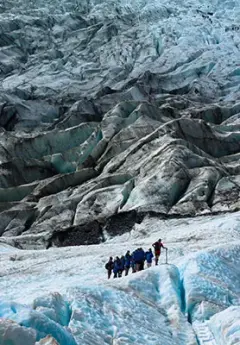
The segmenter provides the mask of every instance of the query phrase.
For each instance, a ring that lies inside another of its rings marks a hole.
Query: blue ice
[[[72,317],[69,325],[74,331],[74,335],[78,344],[84,345],[127,344],[157,345],[161,344],[168,345],[181,345],[186,344],[197,345],[196,339],[191,327],[182,311],[181,290],[179,275],[176,266],[171,265],[158,267],[160,269],[150,269],[130,277],[112,283],[107,286],[90,287],[75,289],[73,297],[72,311]]]
[[[180,267],[181,276],[183,281],[183,288],[185,292],[186,310],[191,321],[196,319],[204,320],[208,319],[217,312],[227,308],[232,305],[236,305],[239,303],[240,285],[240,264],[239,245],[231,248],[221,248],[207,252],[200,253],[191,258],[186,259],[187,261],[182,265]]]
[[[210,328],[214,335],[218,345],[236,345],[240,343],[240,306],[232,306],[215,315],[210,319],[209,324]]]
[[[21,305],[16,303],[1,300],[0,305],[0,317],[14,321],[20,325],[24,327],[30,328],[36,331],[36,340],[39,340],[49,335],[56,339],[59,345],[76,345],[74,338],[68,330],[58,323],[52,320],[43,313],[34,310],[28,306]],[[66,317],[63,312],[60,318],[62,321],[66,321]],[[55,309],[61,311],[61,306]],[[46,302],[46,297],[42,300]],[[53,305],[50,309],[54,309]],[[35,303],[38,305],[40,302]]]

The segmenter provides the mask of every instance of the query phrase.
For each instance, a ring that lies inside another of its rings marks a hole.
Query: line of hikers
[[[154,255],[151,248],[145,252],[141,247],[132,252],[132,255],[128,249],[127,253],[120,258],[117,256],[114,261],[111,256],[105,266],[107,270],[109,280],[113,271],[114,278],[121,277],[125,270],[125,276],[127,276],[131,267],[133,273],[144,270],[144,266],[145,260],[147,264],[147,268],[151,267],[154,256],[155,256],[155,265],[158,265],[159,258],[161,253],[161,248],[167,249],[163,244],[161,239],[160,239],[152,245],[154,248]]]

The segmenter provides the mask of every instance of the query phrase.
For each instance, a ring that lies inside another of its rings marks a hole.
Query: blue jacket
[[[114,263],[113,272],[116,273],[121,270],[122,264],[121,265],[121,260],[120,259],[118,260],[114,260]]]
[[[133,254],[133,257],[136,263],[137,262],[144,261],[145,259],[145,255],[144,251],[139,249],[140,250],[136,250]]]
[[[132,258],[130,254],[126,254],[125,257],[125,266],[126,268],[130,268],[131,262],[131,258]]]
[[[153,254],[152,251],[147,251],[145,254],[145,256],[147,263],[152,263]]]
[[[124,270],[125,266],[125,257],[120,259],[121,261],[121,270]]]
[[[133,255],[131,257],[130,264],[133,269],[135,265],[135,261]]]

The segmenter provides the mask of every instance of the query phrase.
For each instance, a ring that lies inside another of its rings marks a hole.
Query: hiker
[[[137,272],[143,270],[144,268],[145,253],[144,252],[142,248],[138,248],[134,253],[133,256],[136,266],[136,268],[135,268]]]
[[[150,247],[149,249],[145,254],[145,258],[147,263],[147,267],[150,268],[152,265],[152,260],[154,256],[152,252],[152,250]]]
[[[106,263],[105,268],[107,269],[108,275],[108,279],[110,279],[112,273],[113,267],[114,269],[114,264],[113,259],[114,258],[110,257],[108,262]]]
[[[161,239],[160,239],[152,245],[154,247],[155,257],[155,264],[158,265],[159,258],[161,253],[161,248],[163,248],[167,250],[166,246],[165,248],[164,246]]]
[[[131,262],[131,255],[129,250],[128,250],[125,256],[125,276],[127,276],[130,268]]]
[[[119,277],[121,277],[123,272],[125,269],[125,257],[123,256],[122,255],[120,260],[121,262],[120,274]]]
[[[121,277],[121,274],[122,270],[121,272],[122,264],[120,258],[117,256],[114,261],[113,274],[114,272],[114,278]]]
[[[141,260],[140,261],[140,265],[139,270],[141,270],[139,271],[144,270],[145,255],[145,253],[142,247],[141,249],[140,247],[139,251]]]
[[[130,264],[132,269],[132,273],[136,273],[136,265],[135,261],[134,256],[135,251],[134,251],[131,256]]]
[[[139,249],[140,248],[136,249],[133,253],[134,266],[135,272],[137,272],[139,268],[138,253]]]

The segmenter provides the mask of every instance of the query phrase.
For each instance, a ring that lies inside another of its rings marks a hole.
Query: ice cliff
[[[191,216],[207,213],[231,212],[239,209],[239,119],[240,109],[239,86],[239,48],[240,42],[239,27],[240,7],[238,1],[109,1],[32,1],[26,5],[25,1],[19,0],[14,2],[6,1],[0,6],[0,61],[1,65],[0,114],[1,135],[0,144],[0,216],[1,220],[0,229],[1,241],[22,248],[42,248],[57,245],[98,243],[104,241],[104,231],[111,235],[128,231],[150,212],[168,216]]]

